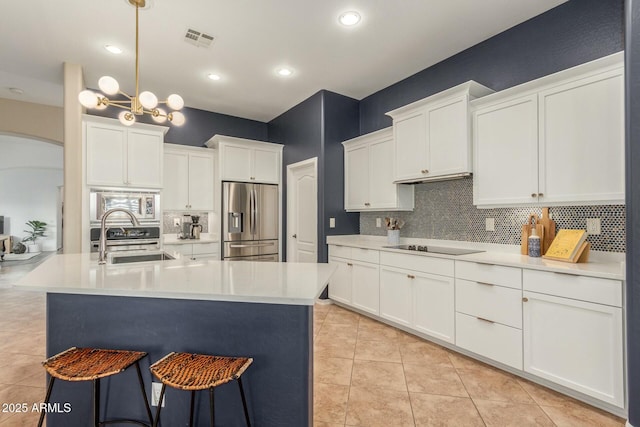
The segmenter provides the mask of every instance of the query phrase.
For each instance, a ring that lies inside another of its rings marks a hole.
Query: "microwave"
[[[90,208],[89,210],[91,223],[95,225],[101,222],[104,213],[113,208],[121,208],[129,211],[138,219],[141,224],[156,224],[160,223],[160,193],[156,191],[127,191],[91,189],[89,196]],[[108,221],[111,224],[118,224],[122,223],[130,225],[130,221],[129,216],[121,212],[115,212],[109,216]]]

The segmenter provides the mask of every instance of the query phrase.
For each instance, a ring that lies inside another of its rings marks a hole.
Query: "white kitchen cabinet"
[[[338,267],[332,276],[328,288],[328,294],[330,299],[346,304],[351,304],[351,285],[352,279],[350,261],[343,259],[329,256],[328,264]]]
[[[393,322],[410,327],[415,330],[443,341],[453,343],[455,335],[454,320],[455,313],[454,302],[454,279],[440,274],[432,274],[432,272],[449,274],[453,276],[454,264],[451,260],[393,253],[381,252],[380,257],[380,316]]]
[[[352,277],[352,305],[356,308],[375,315],[379,315],[379,266],[375,264],[356,261],[351,261]]]
[[[337,266],[337,270],[332,277],[329,286],[329,298],[375,315],[379,315],[379,300],[380,296],[379,279],[378,251],[359,248],[353,248],[329,245],[329,263]]]
[[[395,152],[394,182],[415,182],[467,175],[472,172],[471,151],[471,135],[469,101],[489,94],[493,91],[473,81],[465,83],[387,113],[393,120]]]
[[[624,204],[624,71],[621,54],[614,54],[472,102],[474,153],[474,204],[480,207],[495,207],[534,204],[553,205]]]
[[[349,211],[402,210],[412,210],[414,206],[414,190],[413,186],[393,184],[394,176],[394,156],[393,133],[391,127],[343,142],[344,149],[345,191],[345,210]]]
[[[166,144],[164,158],[164,172],[163,205],[165,210],[196,211],[214,211],[214,155],[212,150],[202,148],[184,147]]]
[[[209,243],[192,243],[170,244],[165,244],[163,247],[165,252],[169,253],[170,255],[174,253],[193,260],[202,259],[219,259],[219,243],[215,242]]]
[[[137,124],[130,127],[121,126],[117,120],[85,115],[83,119],[83,130],[86,153],[86,185],[121,187],[125,186],[141,188],[162,188],[162,164],[164,135],[168,128],[153,125]]]
[[[279,184],[281,179],[282,145],[220,135],[216,135],[206,142],[207,147],[219,150],[218,158],[220,171],[220,180],[225,181],[234,181]]]

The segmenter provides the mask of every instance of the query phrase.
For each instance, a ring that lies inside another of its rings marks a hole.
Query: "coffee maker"
[[[183,239],[190,239],[191,237],[191,228],[192,224],[190,215],[185,214],[182,218],[180,238]]]
[[[202,231],[203,227],[199,222],[200,217],[192,214],[191,218],[192,222],[190,225],[190,238],[193,239],[200,239],[200,235]]]

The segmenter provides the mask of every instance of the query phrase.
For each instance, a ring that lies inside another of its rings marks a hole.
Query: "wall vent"
[[[187,29],[184,39],[187,42],[198,47],[203,47],[207,48],[210,47],[214,40],[214,37],[205,33],[203,33],[193,29]]]

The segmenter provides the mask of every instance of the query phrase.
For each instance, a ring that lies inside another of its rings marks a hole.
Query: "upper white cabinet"
[[[387,113],[393,120],[395,152],[394,183],[435,180],[472,173],[471,148],[471,134],[469,104],[470,100],[493,93],[493,91],[473,81],[470,81]]]
[[[236,181],[279,184],[281,179],[282,145],[220,135],[216,135],[206,142],[207,147],[218,149],[220,176],[221,181]]]
[[[478,100],[473,102],[474,156],[474,203],[480,207],[489,207],[544,203],[546,205],[576,205],[614,203],[624,203],[624,71],[621,52]]]
[[[86,151],[86,181],[87,185],[112,186],[120,187],[125,186],[145,188],[159,188],[163,187],[162,176],[163,150],[164,135],[169,128],[152,125],[138,124],[129,127],[121,126],[117,120],[94,116],[84,115],[83,120],[83,134]]]
[[[208,149],[166,144],[164,154],[164,173],[163,206],[164,210],[173,210],[214,211],[214,152]]]
[[[392,127],[381,130],[343,142],[344,150],[345,190],[345,210],[350,211],[383,210],[412,210],[414,206],[414,191],[413,186],[393,184],[394,176],[394,148]]]

